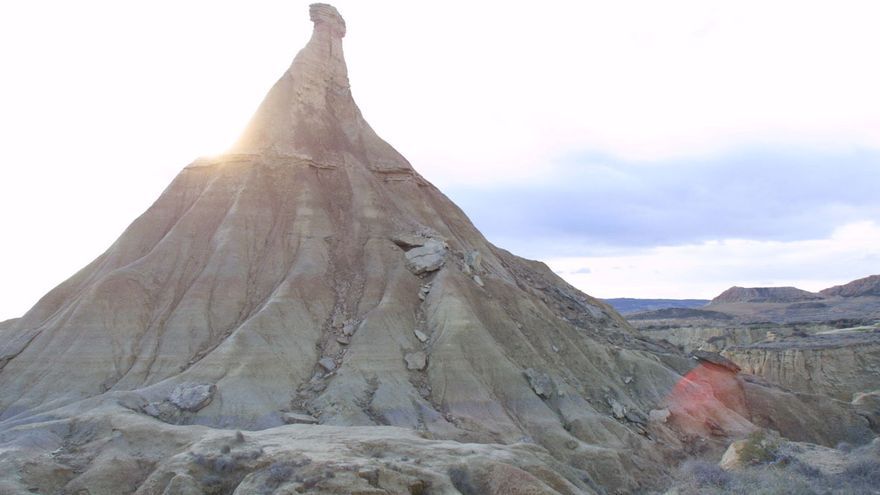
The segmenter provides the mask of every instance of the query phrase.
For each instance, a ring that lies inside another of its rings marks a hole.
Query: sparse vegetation
[[[858,447],[852,447],[846,452],[848,463],[842,472],[833,474],[825,473],[813,466],[809,465],[786,453],[782,447],[769,448],[776,442],[769,442],[765,435],[756,435],[749,443],[753,459],[764,459],[759,463],[753,463],[740,470],[726,472],[713,463],[696,460],[688,460],[680,466],[673,492],[682,495],[867,495],[880,493],[880,442]]]
[[[763,430],[757,430],[750,434],[744,447],[740,454],[740,458],[744,464],[753,464],[751,465],[766,464],[777,460],[778,443],[768,438]]]
[[[281,484],[289,480],[293,475],[295,470],[293,465],[289,463],[279,462],[274,462],[267,470],[266,484],[272,487],[276,487]]]
[[[717,487],[722,488],[727,486],[731,480],[731,475],[716,464],[711,462],[696,460],[689,460],[680,467],[683,476],[693,484],[700,487]]]

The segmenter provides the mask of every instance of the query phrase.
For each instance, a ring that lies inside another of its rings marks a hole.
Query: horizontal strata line
[[[235,153],[211,157],[199,157],[184,168],[188,169],[204,168],[230,163],[243,163],[248,162],[272,164],[282,163],[292,165],[303,165],[321,169],[339,169],[339,165],[315,161],[307,156],[294,154]],[[386,176],[389,180],[397,177],[404,178],[419,176],[414,170],[402,168],[394,169],[375,169],[368,166],[368,170],[378,175]]]

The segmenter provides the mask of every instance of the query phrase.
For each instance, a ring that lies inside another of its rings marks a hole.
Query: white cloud
[[[680,246],[660,246],[621,256],[571,257],[544,260],[550,267],[572,284],[590,294],[599,297],[682,298],[711,298],[731,286],[795,286],[806,290],[815,291],[880,272],[880,225],[874,222],[858,222],[839,227],[829,238],[788,242],[730,239]],[[591,273],[579,274],[574,272],[585,264],[591,267]]]

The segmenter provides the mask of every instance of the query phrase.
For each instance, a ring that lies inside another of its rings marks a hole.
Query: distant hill
[[[699,299],[649,299],[627,298],[612,298],[604,300],[622,314],[627,314],[645,311],[672,308],[699,308],[709,303],[709,300]]]
[[[786,303],[816,300],[823,299],[820,295],[806,291],[793,287],[760,287],[746,288],[734,286],[726,290],[711,301],[711,304],[736,303]]]
[[[872,275],[848,283],[843,285],[836,286],[820,291],[821,294],[827,297],[848,297],[871,296],[880,296],[880,275]]]

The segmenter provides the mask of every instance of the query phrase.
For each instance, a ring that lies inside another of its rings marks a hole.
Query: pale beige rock
[[[775,437],[768,440],[775,455],[783,456],[793,461],[799,462],[809,467],[816,469],[825,476],[836,475],[842,473],[850,461],[847,457],[846,453],[836,449],[810,443],[798,442],[791,442],[781,438]],[[720,468],[730,471],[740,470],[749,466],[743,458],[744,451],[751,440],[743,439],[731,443],[719,463]]]
[[[731,443],[719,462],[719,467],[725,470],[737,470],[746,467],[742,460],[742,452],[745,448],[749,440],[743,439]]]
[[[428,361],[428,357],[426,353],[421,351],[405,354],[405,359],[407,366],[407,370],[420,371],[424,370],[427,366]]]
[[[216,387],[212,384],[181,384],[176,386],[169,396],[168,401],[180,409],[192,412],[196,412],[209,404],[213,397]]]
[[[413,273],[417,275],[438,270],[442,267],[445,262],[447,248],[444,242],[433,239],[429,239],[421,246],[409,250],[405,253],[407,266]]]
[[[328,357],[324,357],[319,360],[318,363],[325,371],[330,372],[336,370],[337,366],[334,360]]]
[[[649,413],[649,420],[654,422],[665,423],[669,417],[671,413],[668,409],[664,408],[665,409],[652,409]]]
[[[311,416],[306,414],[287,412],[282,414],[282,418],[285,424],[317,424],[319,420]]]

